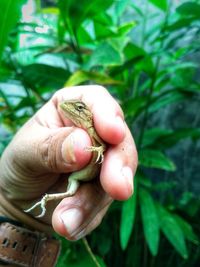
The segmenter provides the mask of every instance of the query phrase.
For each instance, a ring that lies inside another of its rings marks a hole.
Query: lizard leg
[[[29,212],[36,208],[36,207],[40,206],[41,208],[41,213],[34,217],[40,218],[44,216],[46,212],[46,204],[48,201],[62,199],[66,197],[67,197],[71,196],[75,194],[79,186],[79,182],[77,180],[69,178],[68,183],[67,191],[63,193],[47,194],[44,195],[41,200],[36,203],[31,207],[28,209],[24,210],[25,212]]]
[[[87,151],[93,152],[97,152],[97,158],[95,163],[99,162],[100,165],[102,163],[104,159],[104,155],[103,154],[105,150],[106,149],[102,146],[89,146],[91,147],[87,147],[86,150]]]

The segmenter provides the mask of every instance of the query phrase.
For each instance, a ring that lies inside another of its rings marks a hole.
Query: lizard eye
[[[82,111],[85,107],[83,103],[77,103],[76,108],[78,111]]]

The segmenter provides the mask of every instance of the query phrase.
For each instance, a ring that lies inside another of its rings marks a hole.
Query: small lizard
[[[106,149],[106,146],[102,139],[99,137],[94,127],[93,121],[93,117],[92,113],[85,103],[79,100],[66,100],[68,101],[60,102],[59,106],[65,117],[69,118],[74,124],[74,125],[87,131],[91,139],[92,146],[86,148],[87,151],[93,152],[92,158],[88,165],[84,168],[78,171],[71,173],[68,179],[67,191],[63,193],[45,194],[41,200],[25,211],[25,212],[29,212],[36,208],[37,206],[41,206],[41,213],[37,217],[44,217],[46,210],[46,203],[51,200],[55,200],[60,199],[74,195],[78,189],[79,185],[79,181],[88,181],[94,179],[98,175],[100,170],[100,166],[98,162],[101,164],[103,162],[104,156],[103,154]]]

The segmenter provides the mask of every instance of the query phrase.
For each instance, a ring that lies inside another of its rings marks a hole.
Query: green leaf
[[[130,59],[137,58],[139,56],[141,56],[141,60],[143,60],[143,58],[147,56],[147,55],[144,49],[143,49],[135,44],[129,42],[124,49],[124,53],[126,57],[127,60],[132,60]]]
[[[179,254],[184,258],[188,258],[188,253],[185,241],[183,232],[181,228],[173,215],[169,212],[163,207],[161,205],[157,204],[157,210],[160,221],[160,226],[162,231],[166,237]]]
[[[181,217],[177,215],[174,215],[174,217],[181,228],[186,239],[192,242],[197,245],[199,244],[199,240],[195,233],[194,232],[191,225]]]
[[[55,90],[55,88],[61,88],[64,84],[66,80],[66,79],[69,75],[68,71],[62,68],[58,67],[54,67],[49,65],[41,64],[30,64],[29,66],[23,67],[23,73],[24,79],[26,79],[27,84],[31,84],[31,88],[33,83],[35,89],[40,87],[43,88],[41,92],[42,94],[44,87],[48,87],[48,92],[51,89]]]
[[[197,66],[195,67],[194,65],[193,67],[191,66],[192,67],[180,68],[176,69],[175,67],[174,71],[175,75],[172,75],[171,78],[171,84],[175,87],[182,88],[186,88],[186,87],[190,88],[191,86],[191,82],[194,78],[197,70]],[[178,63],[177,65],[179,65]]]
[[[162,136],[159,138],[158,138],[156,142],[159,143],[162,148],[168,148],[173,146],[181,140],[185,139],[186,138],[190,138],[194,140],[196,140],[200,138],[200,128],[188,128],[186,129],[179,129],[177,130]]]
[[[122,64],[123,60],[121,57],[121,54],[112,46],[106,42],[103,42],[98,46],[92,54],[89,60],[90,61],[86,63],[87,68],[90,68],[96,66],[113,66]]]
[[[119,26],[118,30],[118,34],[122,36],[123,34],[123,36],[127,35],[130,31],[131,30],[136,26],[136,22],[134,21],[130,21],[132,22],[127,22]]]
[[[149,192],[144,189],[140,188],[139,193],[140,204],[142,221],[143,223],[144,235],[150,250],[153,256],[156,256],[158,252],[159,241],[160,235],[159,236],[160,231],[159,227],[159,222],[156,207],[155,209],[154,201],[152,197],[149,193]]]
[[[69,267],[75,267],[73,266],[80,267],[86,266],[89,267],[95,267],[98,265],[97,264],[94,260],[86,247],[82,242],[83,241],[76,242],[79,244],[73,245],[76,247],[74,247],[71,245],[66,246],[65,243],[68,241],[64,240],[62,242],[62,252],[57,265],[55,266],[62,267],[66,266]],[[103,267],[107,267],[106,266],[102,258],[98,257],[98,256],[93,254],[93,251],[92,253],[95,258],[95,261],[97,261],[99,265],[99,266]]]
[[[121,216],[120,231],[120,241],[121,247],[124,251],[126,249],[131,235],[134,224],[136,212],[137,194],[137,184],[136,186],[137,175],[136,178],[134,180],[134,193],[128,200],[123,203]]]
[[[170,31],[170,32],[179,30],[180,29],[190,27],[191,23],[195,20],[192,16],[192,18],[190,17],[186,17],[188,18],[181,18],[177,20],[173,23],[167,26],[166,29],[166,30]]]
[[[10,0],[1,0],[0,3],[0,8],[1,12],[0,19],[0,59],[2,56],[2,54],[5,46],[7,42],[8,38],[10,32],[19,20],[21,13],[21,9],[22,5],[27,1],[25,0],[14,0],[16,1]]]
[[[143,139],[143,146],[147,146],[151,145],[155,143],[159,137],[161,137],[166,136],[166,135],[171,133],[172,131],[168,129],[154,128],[150,128],[152,129],[147,129],[144,134]]]
[[[118,18],[122,15],[126,8],[129,3],[130,5],[130,0],[117,0],[119,1],[115,1],[114,6],[114,8],[115,14],[112,15],[114,15]]]
[[[153,76],[155,71],[155,69],[154,64],[151,57],[147,55],[146,57],[145,57],[135,65],[135,68],[139,71],[143,71],[149,75],[149,76]]]
[[[166,129],[157,128],[153,128],[145,131],[143,139],[143,146],[151,146],[153,145],[160,148],[165,149],[173,146],[180,141],[186,138],[190,138],[193,140],[198,140],[200,137],[200,128],[194,128],[178,129],[174,131]]]
[[[154,185],[152,181],[153,180],[148,179],[150,178],[148,177],[142,172],[140,171],[142,170],[137,170],[137,179],[139,183],[139,185],[141,185],[146,188],[151,189],[152,189],[152,188]]]
[[[193,2],[187,2],[179,6],[176,10],[177,12],[183,16],[184,16],[188,17],[193,16],[197,18],[200,18],[200,4]]]
[[[85,82],[90,81],[96,82],[97,84],[106,85],[112,85],[121,84],[121,82],[113,79],[107,75],[92,71],[91,72],[87,71],[79,70],[75,72],[69,78],[65,84],[65,86],[73,86],[78,85]]]
[[[142,96],[140,97],[130,98],[122,104],[123,109],[126,117],[129,117],[133,119],[135,117],[139,114],[140,114],[141,110],[143,110],[146,105],[147,101],[147,97],[146,96]]]
[[[167,191],[175,189],[176,185],[177,187],[177,182],[175,181],[167,181],[165,182],[155,182],[157,183],[153,185],[151,189],[151,190],[155,192],[159,192],[160,195],[163,191],[164,194],[166,190]]]
[[[168,3],[167,5],[167,0],[149,0],[149,2],[150,2],[155,6],[162,10],[163,11],[167,11]]]
[[[176,169],[176,167],[172,161],[165,155],[161,151],[148,149],[141,149],[143,150],[139,151],[139,163],[143,166],[150,168],[155,168],[162,169],[168,171],[175,171]]]
[[[68,27],[72,27],[74,30],[78,30],[77,29],[86,18],[92,18],[98,14],[104,13],[106,9],[110,7],[114,0],[108,0],[104,1],[100,0],[92,0],[94,1],[82,0],[81,4],[77,4],[77,2],[73,0],[59,0],[58,2],[58,6],[60,10],[63,20]]]
[[[177,103],[184,100],[188,98],[188,94],[184,93],[183,91],[177,90],[172,89],[172,90],[165,91],[163,94],[161,94],[158,96],[153,97],[152,102],[149,108],[149,112],[154,112],[159,110],[165,106],[166,106],[172,103]]]

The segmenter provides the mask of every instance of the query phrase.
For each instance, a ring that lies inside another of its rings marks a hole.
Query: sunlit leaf
[[[92,81],[98,84],[105,85],[114,85],[121,84],[121,82],[113,79],[107,75],[92,71],[91,72],[87,71],[79,70],[75,72],[69,78],[65,84],[65,86],[74,86],[88,81]]]
[[[167,1],[168,0],[149,0],[149,2],[150,2],[154,5],[160,9],[164,11],[166,11],[168,6]]]
[[[159,227],[159,222],[156,207],[155,209],[154,201],[151,195],[145,190],[141,188],[140,187],[139,194],[140,204],[143,226],[145,238],[151,252],[153,256],[157,255],[160,235],[159,236],[160,231]]]
[[[59,13],[59,9],[55,7],[45,7],[47,8],[43,8],[42,7],[41,12],[45,14],[49,14],[58,15]]]
[[[130,31],[131,30],[136,26],[136,22],[134,21],[130,22],[128,22],[121,25],[118,29],[118,34],[121,35],[127,35]]]

